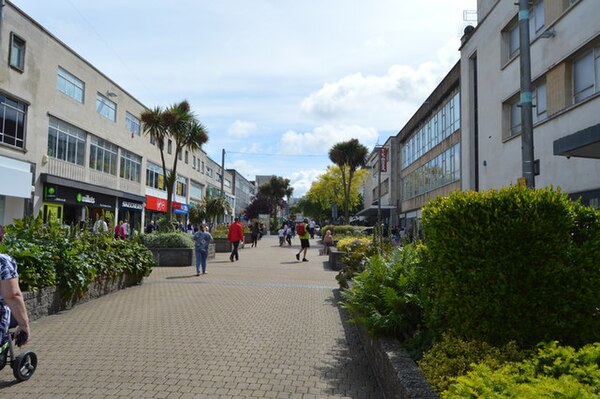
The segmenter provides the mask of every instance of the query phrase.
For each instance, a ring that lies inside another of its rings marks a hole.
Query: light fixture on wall
[[[106,91],[106,96],[111,97],[117,97],[117,94],[109,90]]]
[[[540,34],[540,37],[543,38],[552,38],[556,36],[556,30],[554,29],[548,29]]]
[[[44,154],[42,157],[42,165],[44,165],[44,166],[48,163],[49,159],[47,154]]]

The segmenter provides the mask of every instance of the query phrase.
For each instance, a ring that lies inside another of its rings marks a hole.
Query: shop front
[[[146,195],[146,210],[145,219],[147,223],[154,219],[155,223],[159,218],[164,218],[167,211],[167,200],[162,198]],[[182,224],[185,226],[187,222],[187,216],[189,212],[189,204],[179,203],[181,202],[172,201],[172,212],[174,216],[172,220]]]
[[[119,198],[118,220],[128,221],[129,226],[129,234],[133,234],[134,230],[139,233],[143,232],[142,220],[142,216],[144,209],[144,203],[128,199]]]
[[[108,218],[113,224],[115,220],[122,220],[126,219],[138,229],[141,225],[141,216],[143,211],[144,197],[111,189],[42,173],[41,178],[43,185],[43,202],[42,207],[44,222],[53,217],[64,224],[80,223],[84,221],[90,226],[99,218]]]
[[[0,185],[0,225],[11,224],[14,220],[32,213],[32,187],[33,183],[32,172],[33,166],[29,163],[2,156],[0,156],[0,182],[4,183]]]

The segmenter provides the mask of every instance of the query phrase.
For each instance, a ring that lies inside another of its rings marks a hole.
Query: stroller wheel
[[[37,365],[37,355],[33,352],[24,352],[15,358],[12,364],[14,377],[19,381],[24,381],[28,380],[32,376],[36,369]]]

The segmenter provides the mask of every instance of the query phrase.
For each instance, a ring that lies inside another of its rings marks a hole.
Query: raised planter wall
[[[189,266],[193,265],[193,254],[194,250],[191,248],[150,248],[151,251],[155,260],[157,261],[157,266]]]
[[[227,252],[231,252],[232,250],[232,246],[230,242],[225,238],[216,238],[214,239],[213,239],[215,246],[215,251],[219,253]]]
[[[378,380],[379,384],[382,389],[386,399],[440,399],[437,394],[426,380],[416,364],[408,354],[401,346],[397,340],[388,338],[371,338],[368,334],[365,328],[361,325],[357,324],[359,335],[368,358]]]
[[[341,260],[342,256],[346,254],[346,252],[340,251],[338,251],[335,247],[331,247],[330,249],[329,258],[329,264],[331,269],[335,271],[336,271],[342,270],[343,264],[342,266]]]
[[[69,301],[63,300],[57,287],[46,287],[36,291],[30,292],[23,292],[24,300],[27,308],[29,319],[34,320],[69,309],[76,305],[131,286],[140,284],[143,280],[143,276],[132,276],[127,274],[116,279],[99,282],[92,282],[87,292],[82,298]]]

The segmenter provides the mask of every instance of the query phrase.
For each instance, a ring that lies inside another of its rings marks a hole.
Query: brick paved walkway
[[[69,311],[32,322],[33,342],[26,347],[38,354],[39,364],[35,375],[27,382],[14,385],[12,371],[8,367],[0,372],[0,398],[95,398],[118,397],[179,398],[225,398],[248,397],[284,398],[381,398],[373,374],[366,362],[354,326],[343,323],[336,301],[335,273],[326,268],[326,257],[317,255],[316,240],[312,241],[307,262],[296,262],[294,255],[298,249],[298,239],[293,247],[278,247],[275,237],[264,237],[257,248],[244,248],[240,253],[240,262],[230,263],[227,254],[217,254],[217,258],[209,262],[206,275],[196,277],[194,267],[156,268],[141,286],[133,287],[78,306]]]

